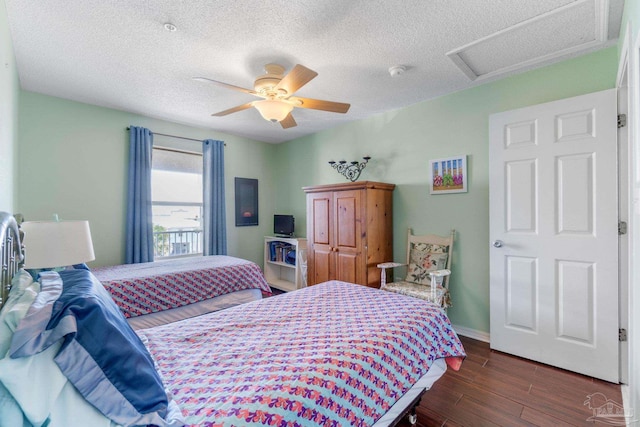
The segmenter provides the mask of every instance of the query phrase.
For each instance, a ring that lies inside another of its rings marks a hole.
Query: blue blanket
[[[11,343],[10,356],[14,358],[31,356],[45,350],[62,339],[62,345],[54,360],[62,371],[84,397],[104,414],[118,424],[129,425],[143,425],[152,424],[160,426],[182,425],[181,415],[175,404],[168,397],[154,363],[145,346],[128,324],[121,312],[103,286],[88,270],[66,270],[59,272],[44,272],[40,274],[41,291],[16,330]]]

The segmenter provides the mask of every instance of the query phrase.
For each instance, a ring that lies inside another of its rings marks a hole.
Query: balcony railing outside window
[[[161,258],[185,256],[202,255],[203,251],[202,246],[202,229],[191,229],[189,230],[154,231],[153,235],[154,249],[154,258]]]
[[[154,228],[153,233],[154,257],[156,259],[203,255],[202,203],[195,202],[191,203],[185,202],[180,203],[168,202],[152,202],[152,208]]]

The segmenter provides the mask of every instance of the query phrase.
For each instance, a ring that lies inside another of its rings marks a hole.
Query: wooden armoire
[[[313,285],[333,279],[380,288],[380,271],[376,264],[393,261],[392,199],[394,184],[366,181],[340,184],[303,187],[307,198],[307,285]]]

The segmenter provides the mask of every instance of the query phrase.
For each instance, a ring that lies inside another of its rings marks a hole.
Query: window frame
[[[202,219],[204,207],[204,196],[201,202],[182,202],[160,201],[153,200],[153,190],[151,204],[152,209],[157,206],[174,207],[178,208],[183,207],[200,207],[200,221],[198,227],[193,227],[194,229],[159,231],[153,231],[153,236],[154,258],[159,260],[192,257],[203,256],[203,232],[204,234]],[[157,150],[197,156],[202,159],[203,155],[201,152],[191,151],[161,146],[154,146],[151,150]],[[163,255],[165,249],[159,249],[159,239],[161,233],[168,235],[167,240],[169,255]],[[171,254],[175,250],[170,246],[173,244],[179,244],[178,248],[185,243],[192,249],[195,244],[196,251],[189,250],[186,254],[181,251]],[[192,233],[191,241],[183,242],[183,233]],[[154,229],[157,224],[152,218],[152,222]],[[153,174],[153,155],[151,169]],[[202,180],[203,178],[203,170],[200,174]],[[172,242],[172,235],[176,236]]]

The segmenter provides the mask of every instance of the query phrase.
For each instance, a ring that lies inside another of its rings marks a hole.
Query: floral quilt
[[[191,319],[137,332],[155,359],[166,387],[180,406],[189,426],[371,426],[429,369],[435,359],[446,358],[449,366],[458,369],[466,353],[444,312],[430,302],[349,283],[332,281]]]
[[[258,289],[270,294],[271,290],[259,266],[251,261],[228,256],[203,256],[146,263],[122,265],[92,269],[93,274],[101,281],[123,313],[128,318],[183,306],[236,291],[248,289]]]

